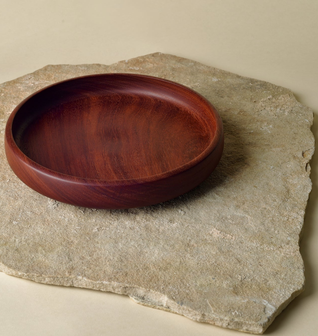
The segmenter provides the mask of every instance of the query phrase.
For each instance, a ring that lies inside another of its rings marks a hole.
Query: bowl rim
[[[119,186],[148,183],[163,180],[180,174],[190,169],[198,164],[208,157],[218,147],[219,143],[223,141],[223,124],[220,116],[215,108],[207,99],[197,92],[184,85],[165,79],[158,77],[133,73],[103,73],[74,77],[54,83],[38,90],[25,98],[14,108],[7,121],[5,133],[5,141],[10,148],[18,158],[21,161],[32,169],[51,178],[64,181],[69,183],[82,184],[93,184],[107,186]],[[17,144],[13,135],[12,127],[15,116],[24,104],[38,94],[46,90],[64,83],[87,78],[96,78],[104,76],[113,76],[115,75],[149,79],[164,83],[178,87],[192,95],[194,95],[202,101],[210,110],[214,117],[216,126],[214,136],[209,142],[208,146],[198,155],[193,159],[182,165],[176,168],[154,175],[137,178],[108,180],[85,177],[81,177],[62,173],[44,166],[33,160],[24,153]]]

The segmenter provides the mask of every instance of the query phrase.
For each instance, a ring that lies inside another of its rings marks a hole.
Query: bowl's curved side
[[[223,149],[224,141],[222,132],[218,143],[214,150],[203,160],[196,165],[184,171],[168,177],[143,183],[130,181],[128,183],[108,184],[104,181],[88,180],[73,177],[51,175],[36,167],[29,161],[16,154],[16,150],[10,140],[10,136],[5,138],[5,148],[7,157],[9,164],[16,175],[28,186],[43,195],[62,202],[78,206],[94,208],[110,208],[114,209],[140,207],[159,203],[174,198],[187,192],[195,187],[206,179],[216,167],[221,157]]]

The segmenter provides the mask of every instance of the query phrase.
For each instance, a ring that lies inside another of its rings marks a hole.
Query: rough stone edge
[[[206,323],[220,327],[253,334],[263,334],[275,319],[288,305],[293,300],[304,291],[304,285],[298,290],[292,293],[289,298],[284,302],[268,317],[267,321],[263,323],[239,321],[230,321],[223,317],[215,316],[216,320],[210,320],[205,318],[204,314],[200,314],[190,308],[179,305],[164,294],[136,286],[104,281],[95,281],[82,277],[64,277],[48,276],[44,277],[36,274],[30,274],[19,272],[9,268],[0,262],[0,270],[8,275],[17,277],[43,284],[90,289],[119,294],[128,296],[135,302],[142,305],[178,314],[197,322]],[[239,75],[222,69],[217,70],[234,75],[240,78],[250,78],[257,81],[268,83],[277,87],[280,87],[289,92],[290,99],[294,99],[296,103],[311,112],[312,116],[311,121],[308,125],[308,129],[312,137],[313,147],[309,149],[305,149],[309,154],[304,162],[308,175],[307,181],[310,186],[307,197],[304,201],[306,204],[304,211],[306,210],[312,186],[312,182],[310,176],[311,168],[309,163],[311,160],[315,150],[315,140],[313,132],[311,130],[313,124],[314,114],[312,109],[299,102],[293,92],[287,88],[265,81]],[[120,63],[126,62],[126,60],[122,60],[110,65],[105,65],[100,63],[84,64],[57,64],[47,65],[30,73],[0,84],[0,85],[7,84],[21,80],[25,77],[49,67],[60,66],[70,66],[75,68],[82,66],[103,66],[114,67]],[[159,55],[164,55],[185,60],[189,59],[165,53],[157,52],[132,58],[128,60],[130,61],[138,58]],[[300,241],[302,237],[305,216],[305,212],[302,221],[298,244],[299,250],[298,252],[304,264],[303,258],[300,251]],[[241,328],[235,326],[236,322],[243,324]],[[71,76],[64,80],[73,78],[78,76]],[[203,63],[194,61],[199,64]]]
[[[292,99],[303,108],[306,108],[311,115],[310,123],[308,125],[308,132],[311,137],[312,147],[303,150],[303,154],[306,151],[307,155],[303,164],[303,167],[307,173],[307,182],[310,187],[308,191],[307,198],[303,200],[305,204],[304,211],[304,215],[303,215],[298,236],[298,254],[302,262],[303,270],[303,276],[304,280],[302,286],[302,287],[290,294],[290,297],[286,301],[282,302],[280,306],[276,308],[276,309],[268,319],[267,322],[262,325],[262,331],[258,334],[263,334],[266,330],[272,323],[279,314],[298,296],[305,290],[305,281],[306,283],[305,274],[305,269],[304,260],[300,250],[301,246],[300,246],[303,234],[305,221],[306,211],[308,204],[309,199],[313,186],[311,178],[311,167],[310,163],[315,152],[315,137],[312,131],[312,127],[314,122],[314,111],[309,107],[299,102],[296,97],[293,91],[287,88],[283,87],[289,94],[289,98]],[[282,87],[281,86],[274,84],[278,87]],[[243,75],[239,77],[244,77]],[[244,78],[249,78],[248,76]],[[273,83],[267,82],[271,84]]]
[[[7,275],[12,276],[42,284],[89,289],[129,296],[132,301],[141,305],[177,314],[196,322],[205,323],[215,326],[242,332],[253,334],[263,334],[267,327],[272,321],[272,319],[264,325],[262,325],[256,322],[239,321],[235,321],[215,315],[215,320],[206,319],[204,315],[199,313],[188,307],[179,305],[174,301],[170,299],[164,294],[141,287],[129,285],[121,283],[102,281],[95,281],[82,277],[45,276],[29,273],[18,272],[0,263],[0,270]],[[297,293],[293,298],[297,296]]]

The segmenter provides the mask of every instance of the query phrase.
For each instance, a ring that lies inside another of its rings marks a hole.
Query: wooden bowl
[[[15,174],[27,185],[43,195],[62,202],[85,207],[100,208],[126,208],[146,206],[169,200],[190,190],[207,178],[215,168],[220,159],[223,148],[223,131],[221,119],[211,104],[200,95],[186,87],[173,82],[153,77],[131,74],[103,74],[75,78],[52,85],[39,91],[27,98],[14,109],[7,123],[5,137],[5,148],[8,161]]]

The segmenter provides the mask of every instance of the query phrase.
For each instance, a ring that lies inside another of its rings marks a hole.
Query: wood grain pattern
[[[201,96],[184,86],[154,77],[130,74],[104,74],[77,78],[58,83],[42,90],[27,98],[12,112],[6,127],[5,144],[8,162],[15,173],[24,183],[44,195],[65,203],[94,208],[125,208],[145,206],[171,199],[188,191],[206,179],[219,162],[223,148],[223,130],[220,118],[211,104]]]

